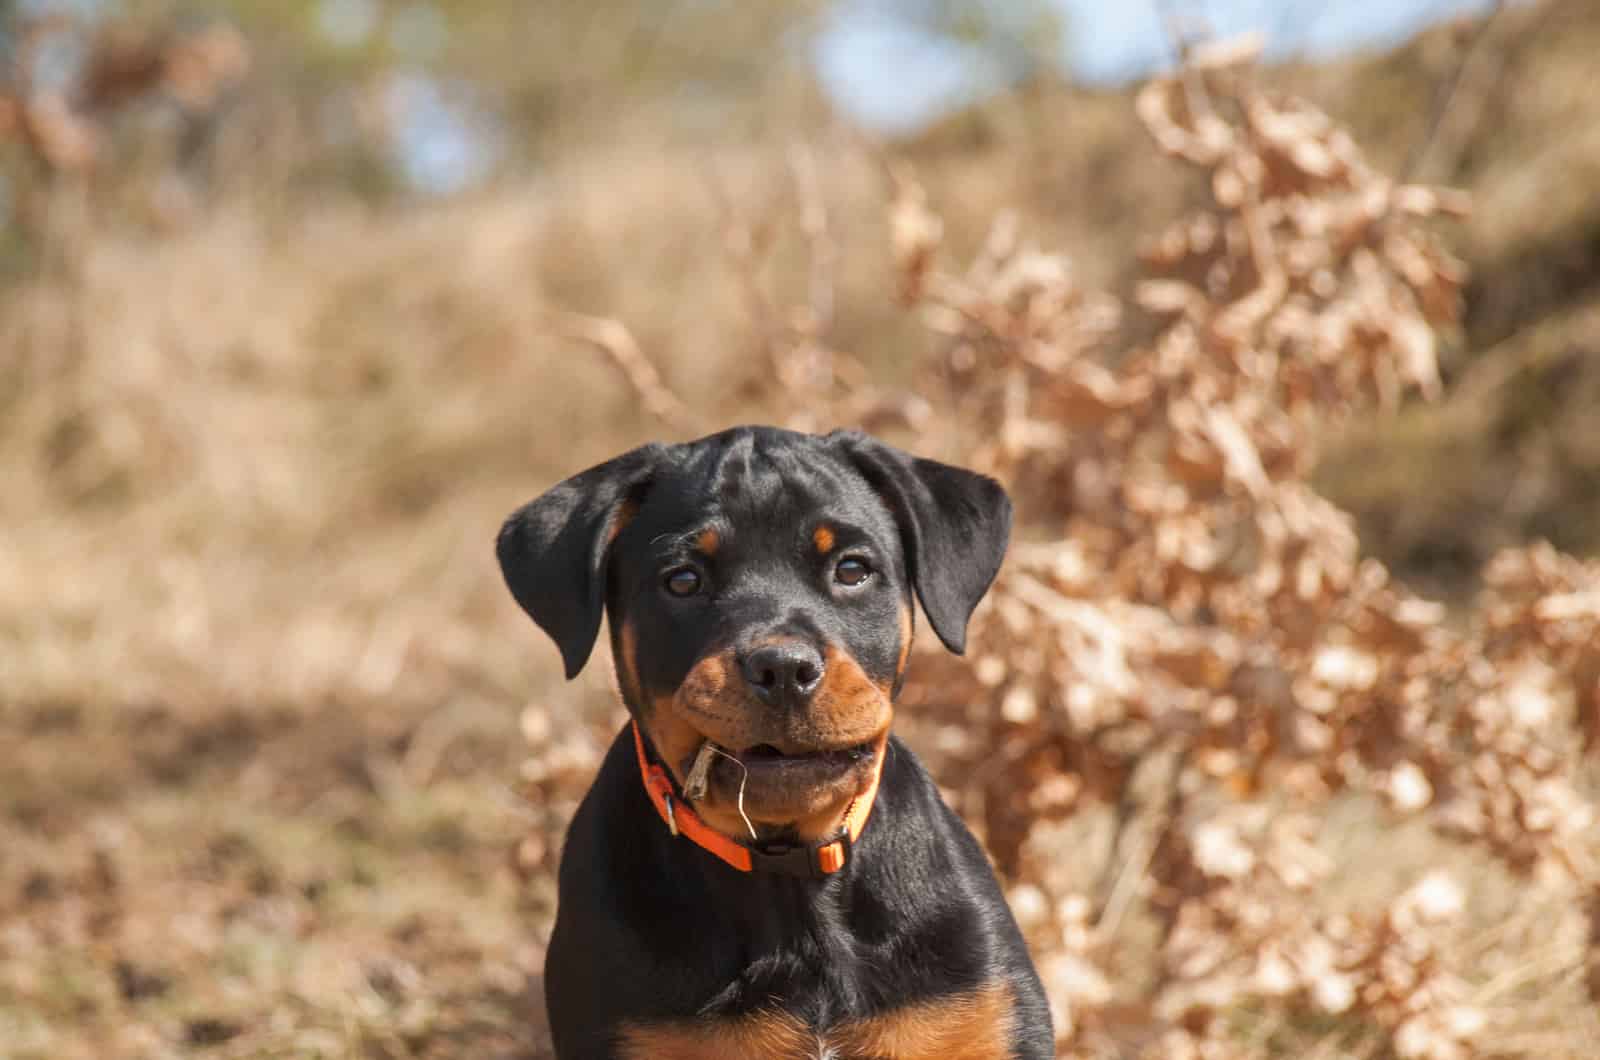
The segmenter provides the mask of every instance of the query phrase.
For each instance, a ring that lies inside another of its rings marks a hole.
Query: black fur
[[[610,545],[610,528],[631,491],[639,490],[666,450],[653,443],[626,453],[562,482],[506,519],[497,539],[497,555],[505,580],[514,598],[559,647],[569,680],[581,671],[591,653],[602,615],[605,561]]]
[[[966,629],[971,614],[999,572],[1009,537],[1013,506],[1001,486],[992,479],[930,460],[911,456],[858,432],[837,432],[832,437],[838,440],[865,478],[890,501],[909,552],[911,576],[932,628],[947,648],[958,655],[964,653]]]
[[[777,635],[847,653],[872,681],[898,689],[902,618],[915,591],[937,635],[952,652],[964,650],[968,618],[998,572],[1010,527],[1011,506],[999,484],[977,474],[908,455],[856,432],[816,437],[768,428],[739,428],[683,445],[643,447],[568,480],[514,514],[501,532],[497,554],[514,597],[560,647],[570,677],[592,651],[603,601],[610,614],[614,651],[624,625],[637,633],[637,687],[622,686],[633,716],[648,719],[653,697],[675,690],[703,652],[722,647],[734,652]],[[819,1028],[1001,983],[1015,1000],[1011,1053],[1020,1059],[1054,1056],[1052,1028],[1042,986],[981,848],[946,805],[915,755],[891,737],[871,818],[844,870],[823,880],[736,871],[686,839],[671,837],[643,791],[630,732],[622,731],[567,834],[560,874],[560,906],[546,964],[546,996],[560,1060],[612,1057],[623,1026],[729,1018],[778,1006]],[[834,566],[846,555],[868,562],[874,574],[864,586],[841,589]],[[682,599],[663,590],[663,573],[695,570],[702,590]],[[832,551],[810,547],[814,528],[825,524],[838,538]],[[694,543],[703,529],[716,530],[719,544],[709,552]]]
[[[1031,1060],[1056,1056],[1045,995],[1002,893],[976,840],[942,800],[921,762],[896,738],[892,737],[874,813],[845,872],[824,881],[737,872],[664,828],[643,794],[630,738],[624,733],[613,745],[568,834],[560,875],[560,910],[546,962],[546,998],[560,1060],[610,1058],[613,1034],[622,1023],[749,1014],[777,1002],[818,1027],[1001,981],[1009,984],[1018,998],[1013,1055]]]

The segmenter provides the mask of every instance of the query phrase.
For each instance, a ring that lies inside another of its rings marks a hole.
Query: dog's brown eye
[[[835,580],[845,586],[857,586],[865,582],[870,576],[872,571],[865,561],[858,558],[851,557],[841,560],[835,569]]]
[[[681,568],[671,572],[666,576],[665,585],[669,593],[676,596],[683,597],[691,596],[700,590],[701,582],[701,577],[696,571],[690,568]]]

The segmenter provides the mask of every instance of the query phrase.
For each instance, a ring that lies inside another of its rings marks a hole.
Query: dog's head
[[[618,682],[626,705],[681,786],[708,741],[718,753],[696,806],[709,824],[735,834],[743,831],[736,804],[768,834],[817,838],[870,781],[884,749],[913,634],[913,590],[938,638],[953,652],[963,652],[969,616],[997,574],[1009,535],[1011,505],[1001,486],[985,476],[909,455],[855,431],[819,436],[745,426],[682,445],[642,447],[574,476],[511,515],[500,533],[497,555],[514,598],[560,647],[569,679],[583,668],[597,636],[603,608],[609,617]]]

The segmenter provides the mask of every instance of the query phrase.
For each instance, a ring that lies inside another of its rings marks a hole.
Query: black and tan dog
[[[619,685],[634,722],[618,736],[573,821],[561,859],[558,916],[546,959],[546,1005],[560,1059],[716,1060],[722,1058],[941,1060],[1053,1057],[1051,1020],[1036,971],[979,844],[941,799],[923,765],[888,730],[912,642],[914,590],[934,632],[950,651],[963,651],[969,616],[997,574],[1009,536],[1010,502],[998,483],[975,473],[908,455],[856,432],[821,437],[758,427],[735,429],[684,445],[647,445],[568,479],[511,516],[499,536],[498,555],[511,593],[560,648],[569,678],[583,668],[607,612]]]

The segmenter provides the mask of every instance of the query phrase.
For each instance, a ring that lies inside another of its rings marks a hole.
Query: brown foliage
[[[1136,110],[1161,151],[1205,176],[1211,205],[1162,231],[1143,248],[1138,307],[1159,325],[1148,346],[1113,351],[1123,305],[1077,284],[1067,259],[1027,246],[1014,218],[1002,216],[969,266],[954,271],[941,258],[942,227],[912,176],[896,168],[889,230],[901,294],[935,337],[916,386],[903,392],[867,387],[855,360],[829,349],[815,276],[809,305],[785,315],[759,296],[749,299],[795,424],[900,425],[910,443],[998,475],[1019,500],[1019,540],[971,634],[970,662],[923,656],[905,697],[938,734],[956,800],[1012,880],[1073,1055],[1260,1056],[1233,1026],[1241,1010],[1268,1011],[1286,1021],[1339,1018],[1402,1057],[1468,1057],[1490,1019],[1439,940],[1467,899],[1459,882],[1441,867],[1369,909],[1331,912],[1312,900],[1333,869],[1316,839],[1341,797],[1372,797],[1496,858],[1511,874],[1596,906],[1595,801],[1582,782],[1584,756],[1600,747],[1600,570],[1539,546],[1502,554],[1487,567],[1483,600],[1460,623],[1392,581],[1382,564],[1362,557],[1352,521],[1308,482],[1326,429],[1365,406],[1439,394],[1438,333],[1457,324],[1464,271],[1424,223],[1466,211],[1460,194],[1395,182],[1369,166],[1351,137],[1308,103],[1262,92],[1251,79],[1252,49],[1233,45],[1202,50],[1139,93]],[[1115,828],[1100,895],[1081,894],[1046,842],[1051,822],[1115,806]],[[1118,964],[1111,939],[1134,916],[1156,935],[1151,968]],[[814,257],[825,248],[826,218],[812,207],[802,228]],[[750,278],[759,245],[735,229],[737,271]]]

